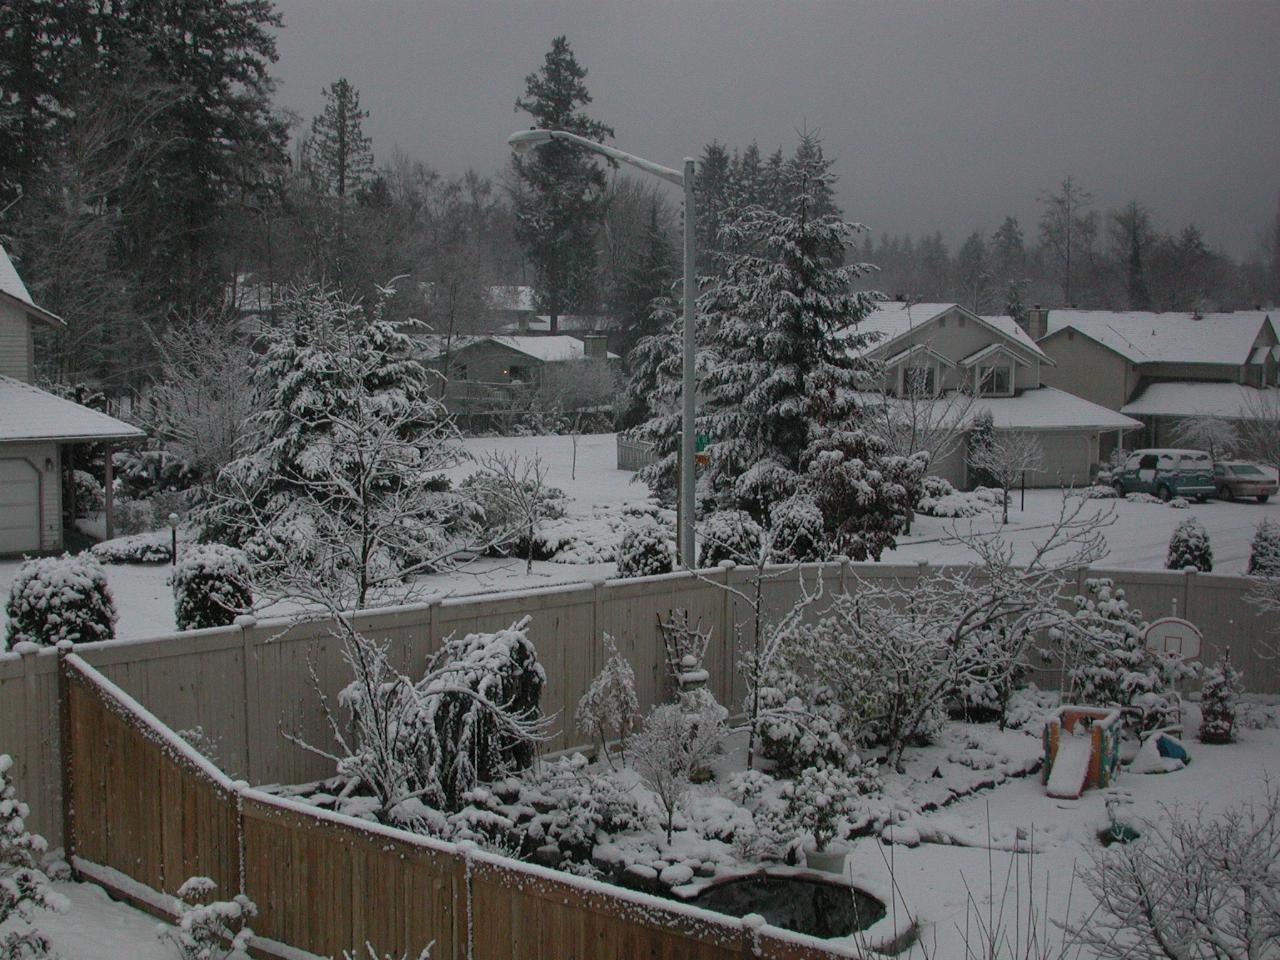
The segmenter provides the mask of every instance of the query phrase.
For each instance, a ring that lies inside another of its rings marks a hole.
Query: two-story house
[[[108,443],[106,487],[108,537],[112,534],[112,489],[110,443],[141,438],[144,432],[117,419],[53,395],[34,386],[34,324],[64,327],[64,320],[36,305],[4,249],[0,246],[0,556],[62,549],[63,464],[68,444],[96,442]]]
[[[1045,375],[1046,382],[1143,421],[1144,432],[1134,440],[1145,446],[1176,446],[1173,438],[1179,420],[1199,416],[1239,419],[1259,411],[1280,410],[1280,351],[1276,311],[1244,311],[1200,314],[1036,309],[1030,312],[1028,332],[1055,364]]]
[[[1099,462],[1102,435],[1116,436],[1142,426],[1137,420],[1072,393],[1046,384],[1044,374],[1055,362],[1011,317],[978,315],[954,303],[907,303],[886,301],[858,326],[857,331],[871,334],[874,342],[862,354],[883,366],[881,394],[890,400],[912,397],[917,404],[922,396],[940,404],[957,391],[968,391],[974,399],[963,405],[963,416],[970,422],[982,410],[989,410],[997,431],[1021,431],[1035,435],[1044,453],[1042,470],[1026,479],[1029,486],[1080,486],[1089,482]],[[957,449],[942,461],[931,465],[930,472],[963,486],[968,480],[963,449]]]

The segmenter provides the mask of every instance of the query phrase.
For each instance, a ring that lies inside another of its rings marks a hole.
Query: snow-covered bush
[[[951,695],[953,712],[971,722],[1005,721],[1008,702],[1026,669],[1022,659],[1006,656],[1010,648],[1022,649],[1029,645],[1030,637],[1010,638],[1004,625],[991,629],[977,629],[966,635],[958,651],[955,672],[958,682]]]
[[[159,564],[172,562],[171,536],[168,531],[144,533],[126,537],[120,537],[95,544],[89,551],[96,559],[105,564]]]
[[[838,690],[823,680],[809,675],[799,663],[794,665],[785,654],[779,656],[762,672],[759,693],[759,713],[756,732],[759,736],[763,755],[774,762],[780,776],[794,776],[806,768],[832,766],[848,769],[858,765],[859,758],[855,748],[858,735],[871,740],[868,718],[873,705],[872,693],[858,682],[862,678],[848,677],[848,685]],[[851,698],[855,715],[863,723],[851,724],[848,702]]]
[[[759,524],[766,523],[774,506],[794,494],[797,487],[797,478],[795,473],[775,460],[767,459],[755,464],[743,472],[733,483],[733,503],[736,508],[746,512]]]
[[[492,780],[529,765],[536,744],[545,737],[537,702],[546,677],[527,634],[529,616],[500,631],[448,640],[428,664],[426,675],[416,681],[395,670],[388,655],[389,643],[370,640],[342,621],[343,656],[354,678],[337,697],[348,717],[334,716],[321,696],[338,751],[337,775],[345,782],[342,794],[360,798],[363,814],[417,828],[442,826],[441,810],[457,811],[463,794],[483,780]],[[305,748],[331,755],[295,738]]]
[[[1233,742],[1238,699],[1243,688],[1241,673],[1232,666],[1229,653],[1205,671],[1201,691],[1201,721],[1199,738],[1202,742],[1214,744]]]
[[[855,561],[878,560],[885,549],[891,549],[911,514],[912,493],[927,466],[928,456],[920,453],[912,457],[894,457],[883,439],[861,430],[834,431],[811,443],[800,460],[803,472],[800,490],[812,498],[823,514],[826,549],[829,555],[844,555]]]
[[[1146,823],[1141,841],[1096,848],[1080,875],[1089,894],[1099,906],[1069,925],[1071,935],[1081,954],[1103,960],[1135,960],[1139,958],[1275,958],[1280,919],[1280,789],[1273,781],[1267,785],[1265,799],[1237,804],[1210,820],[1200,807],[1189,813],[1172,806]]]
[[[1248,575],[1272,577],[1280,576],[1280,526],[1269,519],[1263,520],[1256,529],[1251,545],[1247,571]]]
[[[769,512],[769,561],[777,563],[801,563],[822,560],[824,552],[823,521],[822,513],[812,498],[802,495],[797,495],[774,503]]]
[[[1167,506],[1173,509],[1188,509],[1190,506],[1190,502],[1182,497],[1174,497],[1168,501]]]
[[[925,496],[920,499],[917,506],[917,512],[929,516],[941,518],[960,518],[977,516],[990,513],[993,505],[972,493],[953,492],[940,497]]]
[[[101,565],[87,553],[74,556],[65,554],[61,557],[40,558],[26,561],[15,574],[5,610],[8,621],[6,638],[10,646],[21,642],[54,645],[63,640],[79,643],[112,639],[117,618],[115,606]]]
[[[139,500],[121,497],[115,499],[113,506],[115,530],[120,536],[128,536],[155,530],[163,524],[150,500]]]
[[[1171,682],[1178,670],[1171,661],[1158,657],[1144,646],[1143,639],[1146,623],[1141,612],[1130,605],[1123,589],[1116,588],[1110,579],[1088,579],[1085,593],[1074,598],[1075,608],[1070,623],[1050,630],[1050,639],[1064,641],[1073,701],[1087,705],[1116,706],[1123,708],[1128,726],[1144,731],[1168,725],[1176,719],[1180,704]]]
[[[85,471],[76,469],[73,474],[75,505],[77,516],[89,516],[98,514],[105,508],[105,493],[103,485],[91,474]]]
[[[1081,488],[1078,492],[1078,495],[1086,499],[1117,499],[1120,495],[1114,487],[1100,483]]]
[[[487,555],[498,557],[510,556],[545,561],[554,553],[554,545],[539,535],[538,528],[542,521],[564,517],[564,491],[545,485],[544,471],[538,459],[495,453],[483,461],[481,470],[469,476],[458,485],[458,490],[471,511]]]
[[[807,768],[784,789],[789,817],[797,829],[812,836],[816,850],[823,851],[832,840],[838,837],[842,820],[856,827],[865,826],[865,817],[859,817],[862,797],[880,789],[880,784],[872,766],[866,764],[852,774],[836,768]]]
[[[652,518],[644,518],[626,531],[619,542],[616,555],[617,573],[619,578],[639,577],[673,572],[673,549],[669,532]]]
[[[1208,532],[1196,517],[1188,517],[1176,526],[1170,539],[1166,561],[1166,568],[1173,570],[1181,570],[1192,567],[1201,572],[1211,572],[1213,557]]]
[[[1159,498],[1144,492],[1132,492],[1125,495],[1124,499],[1128,502],[1132,503],[1155,504],[1162,504],[1163,502]]]
[[[941,499],[957,492],[952,484],[944,478],[930,475],[923,478],[920,485],[920,494],[922,498],[926,497],[934,499]]]
[[[612,738],[617,739],[620,753],[625,763],[627,737],[639,712],[639,703],[635,689],[635,674],[628,660],[620,654],[612,637],[606,633],[604,640],[606,662],[578,703],[575,712],[575,721],[578,730],[600,744],[600,749],[611,768],[614,764],[607,743]]]
[[[206,544],[192,547],[182,552],[171,579],[174,594],[176,623],[179,631],[228,625],[251,607],[252,601],[250,565],[243,551],[220,544]]]
[[[156,931],[160,939],[172,943],[183,960],[224,960],[237,951],[246,951],[253,937],[253,930],[246,924],[257,912],[256,904],[242,893],[227,901],[211,900],[218,886],[209,878],[196,876],[188,879],[178,889],[173,908],[178,916],[176,927],[161,923]]]
[[[713,567],[726,560],[739,564],[750,564],[758,561],[762,542],[762,530],[747,512],[742,510],[726,510],[715,512],[706,517],[702,524],[699,566],[704,568]]]
[[[48,846],[43,837],[30,833],[24,824],[30,810],[18,797],[8,775],[14,762],[8,754],[0,754],[0,956],[6,960],[44,956],[49,948],[48,942],[35,925],[33,918],[36,910],[42,909],[63,912],[69,907],[66,899],[53,890],[48,878],[38,865]]]
[[[114,452],[112,459],[114,476],[120,492],[126,498],[138,500],[149,500],[155,493],[187,490],[199,481],[198,474],[181,458],[166,450],[126,448]]]
[[[663,813],[667,842],[671,841],[675,818],[695,771],[703,769],[720,750],[726,733],[723,713],[688,712],[683,704],[662,704],[654,708],[645,719],[643,730],[632,739],[632,764],[657,799]]]

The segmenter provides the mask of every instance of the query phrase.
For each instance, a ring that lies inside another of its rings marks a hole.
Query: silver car
[[[1255,497],[1259,503],[1266,503],[1270,496],[1277,493],[1279,485],[1274,477],[1257,464],[1243,461],[1215,462],[1213,471],[1218,500],[1231,501],[1246,497]]]

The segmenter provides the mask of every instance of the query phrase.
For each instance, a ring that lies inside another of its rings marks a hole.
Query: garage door
[[[39,512],[39,477],[34,467],[24,459],[0,459],[0,554],[15,553],[38,550],[40,545]]]

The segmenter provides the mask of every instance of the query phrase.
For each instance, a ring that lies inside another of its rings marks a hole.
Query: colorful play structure
[[[1043,734],[1044,756],[1042,779],[1049,797],[1064,799],[1077,799],[1085,789],[1106,787],[1113,783],[1119,764],[1120,710],[1064,704],[1046,723]]]

